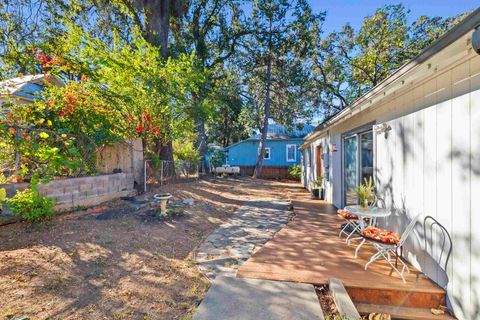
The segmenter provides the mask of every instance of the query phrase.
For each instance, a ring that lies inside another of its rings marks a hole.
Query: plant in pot
[[[373,184],[372,177],[369,177],[369,179],[364,178],[364,183],[361,184],[356,188],[355,193],[359,200],[360,206],[363,210],[364,209],[368,208],[369,202],[373,201],[374,197]]]
[[[323,177],[321,175],[318,179],[313,182],[312,193],[312,197],[314,198],[323,199],[324,197],[323,181]]]

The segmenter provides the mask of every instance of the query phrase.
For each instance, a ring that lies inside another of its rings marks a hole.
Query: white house
[[[416,267],[447,291],[449,304],[459,319],[480,319],[480,205],[480,155],[480,30],[475,31],[480,25],[480,9],[477,9],[458,25],[354,103],[318,126],[303,142],[303,184],[308,188],[309,182],[322,174],[325,178],[326,199],[339,208],[358,201],[352,191],[365,177],[372,176],[382,205],[392,209],[393,214],[381,223],[388,228],[401,232],[412,217],[418,213],[423,215],[403,254]],[[441,229],[424,218],[428,216],[433,217],[444,227],[450,236],[453,250],[447,261],[448,245],[444,245]]]

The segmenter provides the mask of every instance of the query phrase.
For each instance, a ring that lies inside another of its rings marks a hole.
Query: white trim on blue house
[[[271,148],[269,147],[265,147],[264,154],[264,160],[268,160],[271,159]],[[266,157],[267,151],[268,149],[268,157]]]
[[[295,144],[287,144],[286,147],[286,161],[289,162],[296,162],[297,156],[296,152],[297,150],[297,145]],[[294,155],[293,159],[291,158],[289,158],[289,148],[290,148],[293,147],[294,151]]]

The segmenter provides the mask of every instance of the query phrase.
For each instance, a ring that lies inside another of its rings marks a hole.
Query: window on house
[[[265,148],[264,153],[264,159],[266,160],[270,159],[270,148]]]
[[[287,162],[295,162],[296,160],[296,145],[294,144],[287,144],[286,147],[286,154]]]

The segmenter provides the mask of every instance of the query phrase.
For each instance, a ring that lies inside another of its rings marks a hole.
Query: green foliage
[[[321,189],[323,186],[323,176],[319,176],[313,183],[314,187],[314,189]]]
[[[373,201],[374,197],[373,182],[372,177],[369,177],[368,181],[365,177],[364,181],[365,182],[361,184],[356,188],[355,193],[359,199],[361,205],[363,206],[367,202]]]
[[[6,199],[6,189],[4,188],[0,188],[0,211],[1,209],[2,204]]]
[[[209,138],[209,142],[215,143],[224,147],[242,140],[247,139],[250,134],[249,129],[250,124],[248,121],[246,105],[241,96],[242,92],[242,84],[239,75],[231,71],[221,71],[223,77],[219,80],[213,82],[213,87],[209,95],[205,100],[205,104],[214,105],[214,112],[211,112],[211,116],[207,124],[207,133]]]
[[[31,73],[44,73],[49,76],[57,76],[66,81],[66,87],[49,86],[43,97],[32,106],[10,105],[12,112],[3,116],[4,110],[0,110],[0,162],[4,168],[14,168],[14,152],[20,153],[23,175],[39,174],[43,176],[92,174],[95,170],[95,155],[98,148],[122,139],[140,137],[148,154],[162,155],[162,147],[174,141],[182,141],[204,124],[211,141],[225,146],[247,137],[249,127],[260,129],[271,119],[290,126],[296,119],[309,120],[319,107],[328,115],[342,109],[379,82],[458,22],[462,16],[447,18],[421,16],[412,24],[408,23],[408,12],[403,5],[385,5],[366,18],[358,31],[347,24],[342,30],[324,37],[320,32],[325,13],[315,14],[306,0],[256,0],[245,4],[235,0],[204,1],[192,0],[187,7],[180,1],[171,1],[171,10],[160,10],[158,1],[131,1],[56,0],[52,1],[12,0],[8,4],[0,3],[0,73],[0,79]],[[175,158],[196,158],[195,148],[176,143]],[[164,37],[172,25],[172,38]],[[22,138],[18,139],[16,130],[21,130]],[[200,128],[199,141],[205,137]],[[164,18],[171,23],[157,23]],[[267,75],[267,64],[272,74]]]
[[[206,75],[206,80],[201,84],[198,94],[194,96],[195,103],[201,106],[201,111],[196,118],[200,129],[205,125],[208,141],[225,146],[245,138],[246,124],[238,118],[244,106],[241,95],[242,87],[240,75],[235,68],[238,47],[243,39],[249,32],[242,3],[236,0],[218,0],[214,1],[192,0],[189,4],[178,28],[174,28],[172,33],[175,40],[175,49],[186,54],[195,54],[198,64],[204,68]],[[203,133],[199,130],[199,138],[196,143],[196,147],[205,144]],[[199,149],[204,152],[204,148]]]
[[[288,172],[291,177],[296,180],[300,180],[301,178],[302,166],[300,165],[291,165],[293,166],[288,167]]]
[[[319,101],[324,107],[324,113],[328,116],[347,106],[391,74],[402,65],[411,59],[427,46],[437,39],[462,19],[465,15],[449,18],[421,16],[411,24],[408,23],[409,11],[401,4],[381,6],[371,15],[364,18],[361,28],[356,32],[348,22],[339,32],[334,32],[323,38],[317,37],[316,51],[311,56],[310,64],[313,71],[312,77],[317,86]]]
[[[158,146],[188,138],[195,129],[195,118],[203,107],[193,102],[193,98],[205,76],[203,69],[199,68],[193,55],[180,54],[177,58],[163,59],[157,47],[149,44],[137,31],[133,30],[127,42],[112,33],[112,43],[105,43],[99,38],[93,37],[78,27],[68,26],[66,33],[57,46],[47,53],[39,52],[32,57],[47,74],[49,79],[62,78],[66,81],[66,86],[58,87],[51,81],[41,99],[31,105],[10,104],[5,116],[0,122],[0,143],[9,154],[4,158],[12,160],[15,150],[20,154],[20,161],[26,168],[25,175],[37,174],[43,176],[92,174],[95,170],[97,150],[105,145],[129,138],[141,138],[144,143],[145,151],[158,154]],[[179,151],[178,155],[193,160],[196,156],[186,147]]]
[[[157,47],[152,46],[136,32],[132,32],[132,38],[130,42],[126,43],[119,39],[114,37],[113,45],[106,44],[72,26],[66,39],[66,60],[87,76],[90,90],[98,92],[98,96],[110,107],[112,121],[115,121],[115,133],[124,137],[141,137],[145,142],[147,147],[153,148],[158,141],[165,143],[184,136],[186,132],[192,132],[194,127],[194,120],[201,107],[193,102],[193,97],[197,92],[199,84],[204,80],[204,74],[202,69],[198,68],[194,56],[181,54],[176,58],[163,59]]]
[[[42,99],[28,105],[11,103],[2,121],[7,129],[0,133],[0,145],[4,146],[9,152],[10,161],[14,160],[13,149],[20,153],[20,161],[24,170],[16,173],[30,176],[36,174],[43,176],[91,174],[95,172],[95,158],[97,148],[120,139],[115,130],[115,119],[112,115],[112,111],[107,108],[107,104],[99,97],[98,92],[91,90],[88,83],[69,82],[66,86],[59,87],[52,84],[48,85]]]
[[[195,164],[199,162],[201,158],[199,151],[194,146],[194,141],[193,137],[184,139],[178,140],[173,141],[174,153],[174,160],[185,161]]]
[[[12,212],[31,222],[40,222],[49,219],[53,216],[55,203],[53,200],[40,195],[38,191],[38,184],[36,179],[32,179],[31,186],[23,191],[17,191],[15,196],[6,200],[7,205]]]
[[[222,150],[218,149],[215,149],[211,154],[209,158],[209,162],[212,168],[220,167],[221,166],[225,164],[225,154]]]
[[[309,4],[305,0],[288,1],[278,0],[274,1],[258,0],[253,2],[251,28],[258,31],[246,37],[246,51],[242,53],[242,67],[245,77],[247,86],[249,115],[256,128],[261,129],[265,124],[265,117],[273,120],[277,123],[289,126],[293,125],[298,119],[307,120],[312,118],[313,110],[317,108],[315,95],[311,90],[310,67],[304,63],[306,58],[311,54],[315,44],[315,35],[320,35],[320,26],[325,17],[324,13],[314,14]]]

